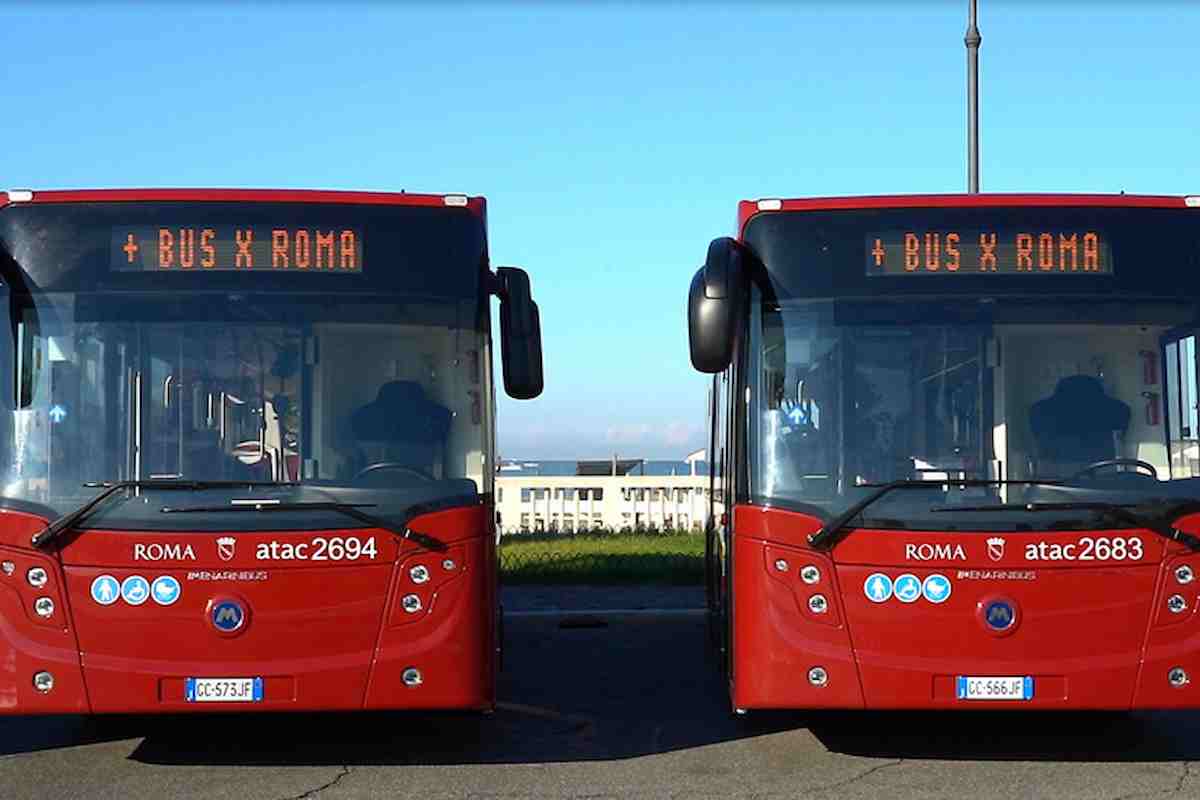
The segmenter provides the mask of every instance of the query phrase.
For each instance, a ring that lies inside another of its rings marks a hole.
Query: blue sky
[[[44,188],[154,186],[296,187],[459,192],[487,195],[493,262],[527,267],[542,311],[548,388],[537,401],[500,400],[500,450],[506,457],[677,456],[703,444],[705,381],[687,362],[685,291],[711,237],[732,233],[737,199],[761,197],[961,191],[965,185],[965,1],[916,4],[833,2],[795,3],[363,5],[112,4],[0,3],[0,48],[4,54],[0,186]],[[980,1],[983,190],[1200,193],[1200,104],[1195,103],[1200,4]]]

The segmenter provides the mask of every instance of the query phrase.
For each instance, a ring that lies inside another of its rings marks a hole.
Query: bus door
[[[1157,424],[1160,413],[1165,419],[1171,478],[1200,477],[1200,424],[1198,405],[1196,328],[1169,332],[1162,340],[1161,356],[1163,367],[1161,395],[1155,390],[1159,381],[1158,365],[1153,362],[1154,353],[1143,352],[1143,387],[1144,412],[1148,424]]]
[[[153,335],[144,332],[144,355],[142,361],[141,404],[143,419],[134,429],[140,440],[135,445],[141,456],[141,470],[138,478],[159,479],[182,478],[185,474],[185,465],[182,415],[184,406],[183,341],[180,331],[176,329],[156,330]]]

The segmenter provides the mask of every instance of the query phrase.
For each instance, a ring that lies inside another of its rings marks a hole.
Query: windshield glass
[[[1095,510],[1047,513],[955,511],[944,506],[1037,502],[1109,502],[1133,505],[1166,498],[1200,497],[1200,446],[1197,419],[1196,303],[1174,301],[1102,302],[1089,298],[909,298],[903,301],[791,300],[762,306],[756,389],[758,405],[754,487],[760,499],[828,515],[839,513],[869,492],[862,484],[907,480],[931,480],[931,489],[890,493],[864,511],[861,523],[885,528],[989,530],[1080,526],[1095,521]],[[1063,482],[1064,486],[954,488],[938,483],[957,479],[1036,480]]]
[[[197,294],[108,295],[52,293],[18,305],[16,328],[20,405],[10,416],[11,431],[3,442],[3,497],[64,514],[96,494],[85,482],[149,479],[304,483],[305,489],[205,491],[184,502],[178,493],[145,493],[135,502],[110,502],[88,520],[91,526],[150,529],[203,527],[238,528],[347,526],[346,518],[327,514],[224,514],[206,521],[199,515],[162,515],[161,506],[213,505],[242,495],[288,501],[341,501],[369,504],[374,514],[396,516],[415,504],[474,497],[486,490],[483,341],[476,302],[410,301],[384,297]]]

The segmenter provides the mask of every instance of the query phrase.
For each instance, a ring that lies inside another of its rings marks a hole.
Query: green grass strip
[[[590,533],[586,534],[521,534],[503,536],[499,549],[502,579],[505,584],[581,584],[604,585],[653,584],[666,585],[696,585],[703,582],[704,535],[695,533]]]

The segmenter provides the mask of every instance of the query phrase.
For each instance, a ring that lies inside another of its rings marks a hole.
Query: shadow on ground
[[[1200,758],[1200,714],[1193,712],[1150,712],[1131,714],[1092,712],[946,712],[940,713],[864,712],[807,716],[807,729],[829,750],[859,756],[901,759],[1148,762],[1188,761]]]
[[[1133,715],[1063,714],[761,713],[738,719],[729,715],[722,683],[707,659],[703,619],[692,614],[656,617],[585,618],[580,625],[561,627],[554,617],[509,620],[506,662],[500,688],[501,707],[492,715],[403,713],[117,717],[89,721],[74,717],[0,720],[0,755],[99,742],[129,741],[132,759],[149,764],[252,765],[417,765],[542,763],[621,759],[768,736],[814,737],[831,752],[880,758],[959,760],[1146,761],[1200,760],[1200,716],[1184,713]]]

